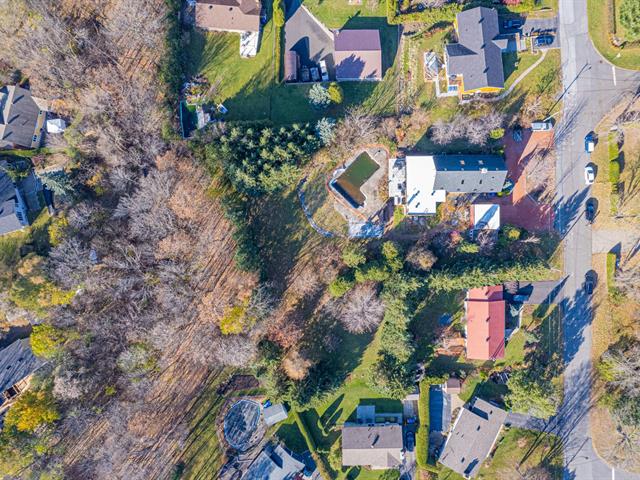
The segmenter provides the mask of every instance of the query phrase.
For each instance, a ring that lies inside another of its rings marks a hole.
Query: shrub
[[[57,354],[61,349],[62,345],[67,341],[69,337],[67,331],[44,323],[39,325],[34,326],[30,338],[30,342],[33,353],[38,356],[45,358],[51,358]]]
[[[354,281],[344,277],[339,277],[332,281],[329,285],[328,289],[331,296],[335,298],[341,297],[347,293],[348,291],[352,289],[355,283]]]
[[[335,120],[331,118],[323,117],[316,124],[316,134],[323,145],[326,146],[332,143],[335,136],[334,129],[336,124]]]
[[[275,25],[280,28],[284,26],[285,22],[285,15],[284,4],[283,0],[274,0],[273,5],[273,20]]]
[[[354,268],[365,263],[366,261],[366,250],[362,244],[356,243],[350,243],[345,246],[342,252],[342,259],[345,264],[349,267]]]
[[[336,104],[341,104],[344,99],[343,90],[337,82],[333,82],[328,86],[327,92],[331,101]]]
[[[503,128],[497,128],[490,131],[490,138],[495,139],[499,139],[504,137],[505,131]]]
[[[39,426],[50,424],[58,420],[60,416],[53,399],[52,395],[47,391],[42,390],[40,391],[28,391],[21,395],[7,413],[5,419],[5,427],[13,428],[23,432],[34,432]]]
[[[234,306],[227,309],[220,321],[219,326],[220,330],[224,335],[235,334],[239,334],[243,332],[245,325],[245,317],[247,310],[246,302],[243,304]]]
[[[620,8],[620,22],[625,28],[626,32],[630,37],[635,38],[640,37],[640,0],[622,0]]]
[[[501,231],[502,236],[509,242],[516,241],[520,239],[522,234],[522,230],[518,227],[511,225],[505,225]]]
[[[613,185],[617,185],[619,183],[620,179],[620,164],[618,160],[613,160],[609,162],[609,180]]]
[[[328,91],[325,87],[318,83],[315,83],[310,89],[308,94],[309,102],[314,108],[319,109],[324,109],[331,103],[331,99]]]

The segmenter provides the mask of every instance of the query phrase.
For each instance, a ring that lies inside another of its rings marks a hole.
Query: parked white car
[[[585,184],[587,185],[591,185],[594,183],[595,179],[595,171],[593,167],[594,166],[588,165],[585,168],[584,172],[585,178]]]
[[[321,77],[323,82],[325,82],[329,81],[329,77],[325,59],[319,62],[321,73]]]

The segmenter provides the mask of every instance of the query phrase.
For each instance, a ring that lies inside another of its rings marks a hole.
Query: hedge
[[[420,468],[425,468],[428,462],[429,440],[429,430],[430,426],[429,409],[429,389],[430,385],[425,378],[419,384],[420,393],[418,406],[419,422],[419,426],[416,435],[416,462]]]
[[[617,192],[617,186],[620,180],[620,164],[618,160],[611,160],[609,163],[609,180],[612,185],[612,191]]]
[[[616,268],[617,254],[610,251],[607,255],[607,262],[606,266],[607,274],[607,286],[610,293],[615,289],[615,284],[614,280]]]
[[[432,26],[438,23],[453,23],[457,13],[461,12],[463,6],[457,3],[448,4],[438,8],[427,8],[422,11],[405,14],[399,13],[398,0],[387,0],[387,20],[390,25],[394,25],[412,22],[418,22],[426,24],[426,26]]]
[[[322,457],[318,453],[314,437],[310,432],[303,417],[299,413],[298,411],[293,410],[291,413],[294,418],[303,437],[320,473],[320,475],[323,479],[328,480],[332,479],[332,475],[327,468]]]

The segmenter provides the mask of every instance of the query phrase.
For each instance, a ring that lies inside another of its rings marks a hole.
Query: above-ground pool
[[[361,207],[365,201],[365,197],[360,188],[380,167],[370,156],[367,152],[362,152],[332,184],[335,190],[339,193],[355,208]]]

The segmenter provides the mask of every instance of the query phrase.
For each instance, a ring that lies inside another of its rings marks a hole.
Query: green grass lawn
[[[340,105],[333,105],[325,110],[319,111],[312,108],[307,98],[310,85],[289,85],[276,83],[275,74],[274,24],[271,20],[264,26],[257,55],[252,58],[241,58],[239,54],[239,35],[234,33],[205,33],[194,30],[190,32],[186,53],[187,75],[192,76],[198,74],[204,75],[215,89],[215,101],[223,103],[229,112],[224,119],[231,120],[250,120],[269,119],[278,124],[315,121],[323,116],[340,117],[349,107],[361,105],[372,113],[386,116],[395,113],[395,102],[397,86],[397,74],[395,68],[395,58],[398,45],[398,27],[387,25],[385,17],[357,16],[349,21],[349,28],[376,28],[380,30],[383,55],[384,79],[379,82],[341,82],[345,101]]]
[[[305,0],[304,5],[322,22],[330,29],[336,29],[345,27],[350,28],[357,28],[352,26],[365,17],[383,19],[386,25],[386,2],[383,0],[363,0],[362,5],[350,5],[348,1],[344,0]]]
[[[510,428],[503,433],[497,444],[493,457],[485,462],[481,468],[477,477],[482,480],[527,478],[527,472],[535,467],[543,467],[549,475],[545,478],[561,480],[563,472],[563,451],[562,444],[559,438],[553,435],[515,428]]]
[[[556,98],[561,89],[561,75],[560,50],[554,49],[547,52],[545,59],[516,86],[509,96],[496,104],[498,110],[511,114],[517,114],[527,102],[536,97],[540,97],[542,109],[548,115],[560,111],[560,106]],[[517,70],[524,70],[528,62],[534,62],[525,54]],[[515,72],[507,80],[513,82],[519,74]],[[514,74],[515,78],[511,79]]]
[[[511,52],[503,55],[503,66],[505,82],[505,89],[508,89],[519,76],[528,68],[532,65],[540,58],[539,55],[533,54],[527,51],[519,53],[515,52]]]
[[[376,412],[402,413],[401,401],[383,397],[370,389],[366,384],[365,380],[368,368],[375,360],[379,344],[378,338],[367,335],[351,335],[347,340],[342,342],[340,351],[347,355],[355,355],[359,363],[349,376],[343,387],[329,397],[318,407],[300,412],[308,431],[325,461],[327,468],[331,469],[331,478],[340,479],[378,480],[385,472],[354,468],[348,469],[341,469],[340,438],[340,430],[343,423],[350,420],[355,420],[355,412],[358,405],[376,405]],[[308,449],[294,418],[290,418],[281,424],[276,432],[279,437],[290,448],[299,453]]]
[[[620,67],[631,69],[640,70],[640,47],[636,46],[619,48],[612,45],[610,41],[609,30],[609,13],[608,2],[612,0],[587,0],[589,32],[592,40],[596,48],[607,60]]]

